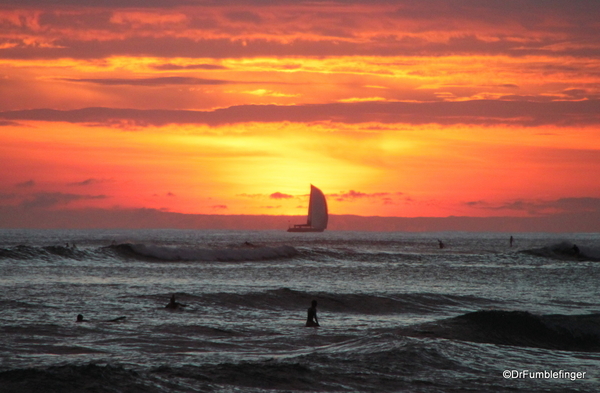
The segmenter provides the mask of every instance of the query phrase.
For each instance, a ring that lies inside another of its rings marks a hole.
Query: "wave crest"
[[[405,333],[408,335],[427,336],[484,343],[574,351],[595,352],[600,352],[600,314],[578,315],[537,315],[523,311],[485,310],[465,314],[433,324],[424,324]]]
[[[49,261],[59,258],[76,259],[93,259],[110,257],[160,261],[251,261],[294,257],[298,252],[294,247],[286,245],[274,246],[257,246],[249,244],[244,244],[238,247],[230,247],[207,249],[188,247],[165,246],[137,243],[125,243],[97,248],[82,248],[59,246],[51,246],[37,247],[22,245],[9,248],[0,248],[0,259],[32,260],[37,258]]]
[[[558,243],[540,248],[526,250],[520,251],[523,253],[536,256],[553,259],[564,260],[599,261],[600,261],[600,248],[583,246],[577,246],[573,243],[568,241],[563,241]]]
[[[294,247],[285,245],[272,247],[266,246],[253,246],[233,248],[205,249],[186,247],[181,247],[163,246],[140,244],[120,244],[122,245],[110,246],[118,251],[134,257],[148,258],[161,261],[252,261],[285,258],[294,256],[299,253]]]

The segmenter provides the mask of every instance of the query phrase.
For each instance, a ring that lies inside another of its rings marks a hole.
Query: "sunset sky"
[[[327,194],[330,213],[368,216],[427,217],[466,216],[533,216],[600,211],[600,1],[476,0],[432,1],[288,1],[100,0],[2,1],[0,4],[0,207],[13,211],[144,208],[176,213],[299,215],[305,213],[311,183]]]

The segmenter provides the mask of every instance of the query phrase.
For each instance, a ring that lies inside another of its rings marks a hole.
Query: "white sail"
[[[325,196],[321,190],[311,184],[311,191],[309,201],[309,205],[307,223],[305,224],[297,224],[292,227],[288,228],[288,232],[322,232],[327,228],[328,220],[328,211]]]
[[[328,214],[327,205],[326,201],[325,196],[322,191],[315,186],[311,185],[311,189],[309,205],[308,218],[307,224],[316,230],[323,230],[327,228],[328,218]]]

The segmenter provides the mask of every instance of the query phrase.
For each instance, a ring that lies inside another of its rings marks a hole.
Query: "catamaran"
[[[309,203],[307,223],[294,225],[293,227],[288,228],[288,232],[322,232],[327,228],[328,218],[328,210],[325,196],[322,191],[311,184],[311,190]]]

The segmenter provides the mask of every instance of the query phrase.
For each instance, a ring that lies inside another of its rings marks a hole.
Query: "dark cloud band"
[[[243,105],[209,111],[121,109],[113,108],[88,108],[73,110],[36,109],[0,112],[0,119],[15,121],[38,121],[61,122],[101,125],[113,125],[123,122],[160,126],[171,124],[202,124],[213,126],[250,122],[311,122],[328,121],[351,124],[374,122],[387,123],[454,125],[452,124],[495,125],[506,124],[524,126],[554,125],[559,126],[580,126],[600,124],[600,100],[539,102],[477,100],[458,102],[429,102],[423,103],[389,102],[340,103],[289,106],[267,105]]]

